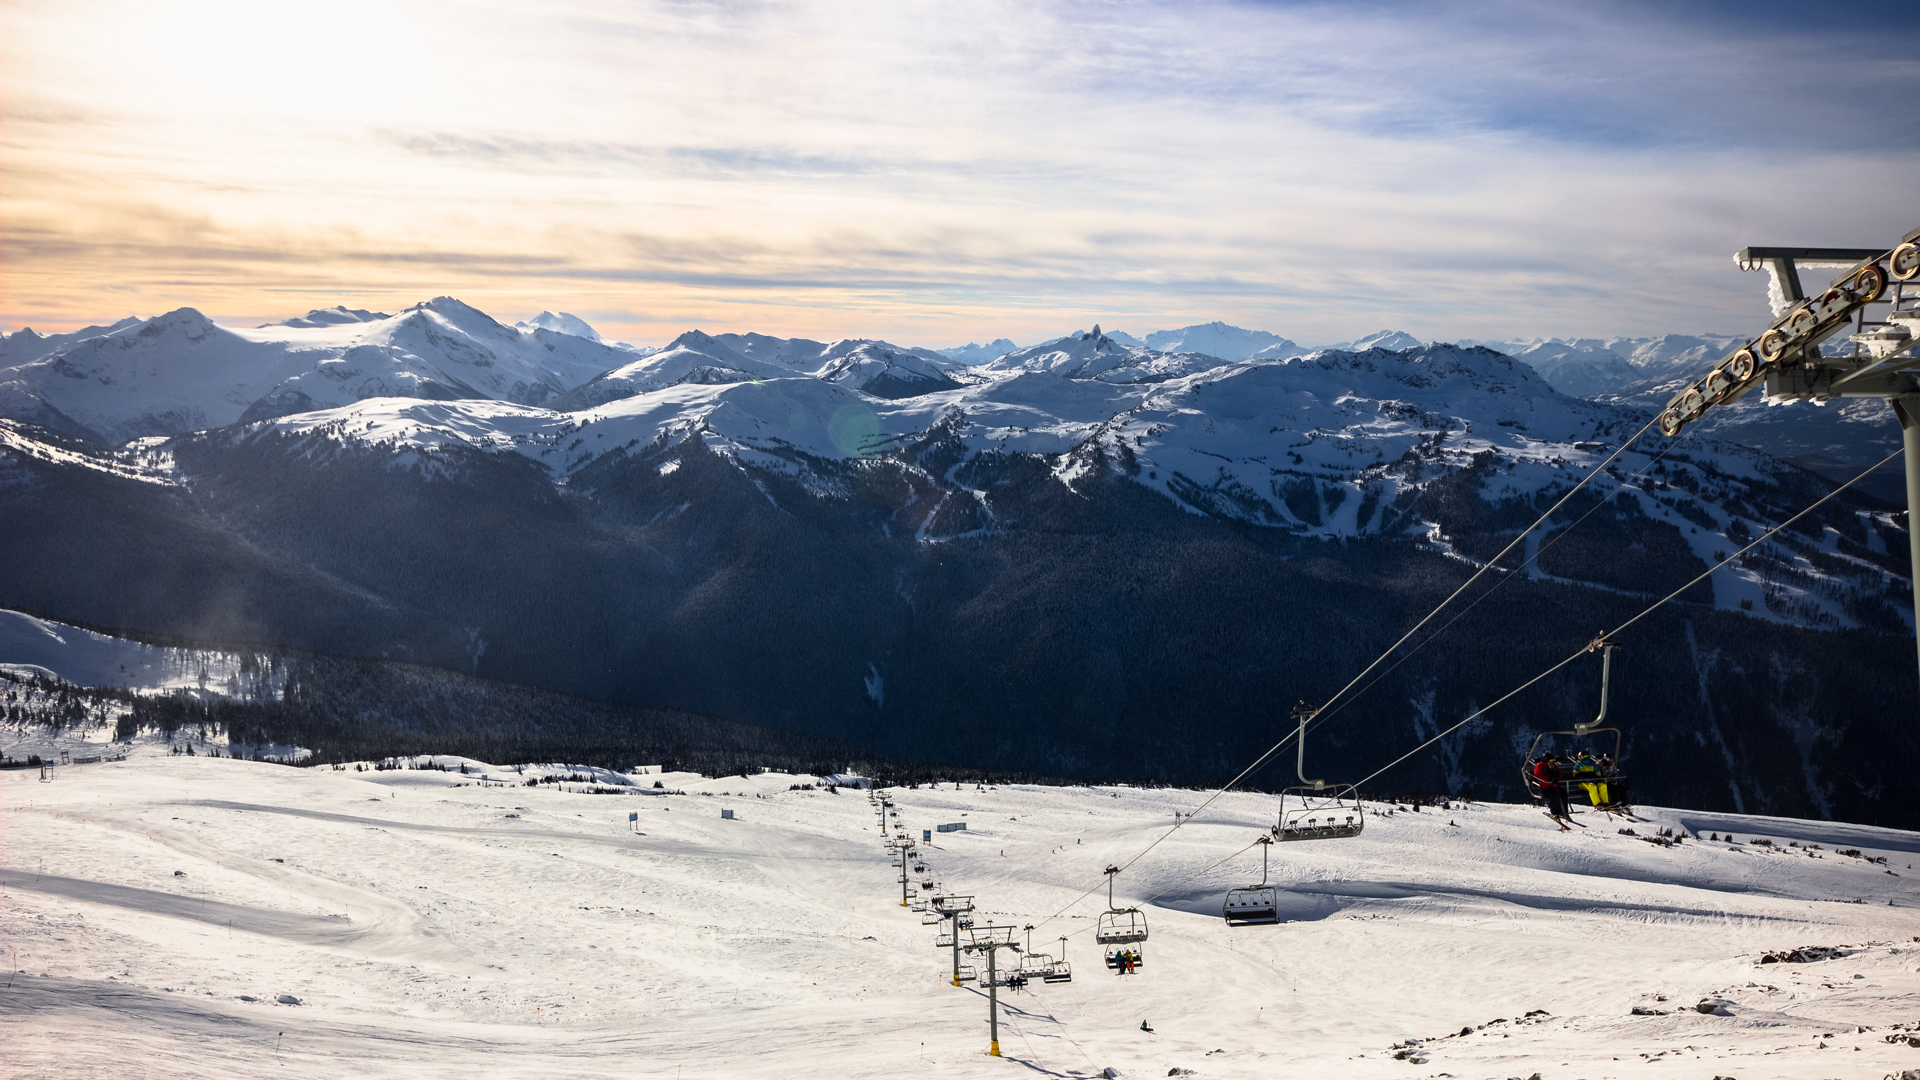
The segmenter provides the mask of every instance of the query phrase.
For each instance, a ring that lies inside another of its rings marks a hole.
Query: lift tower
[[[1915,357],[1920,331],[1920,230],[1916,227],[1888,249],[1748,247],[1735,256],[1742,270],[1770,270],[1777,291],[1776,316],[1761,334],[1729,352],[1704,376],[1679,392],[1660,414],[1659,429],[1670,438],[1714,406],[1726,405],[1754,389],[1763,388],[1766,399],[1826,401],[1836,397],[1881,397],[1888,401],[1903,430],[1911,566],[1915,585],[1916,648],[1920,648],[1920,357]],[[1823,289],[1811,295],[1805,291],[1798,274],[1802,262],[1847,267]],[[1826,356],[1822,344],[1844,333],[1851,345]]]

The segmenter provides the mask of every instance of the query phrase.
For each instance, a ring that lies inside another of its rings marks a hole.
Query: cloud
[[[130,286],[144,310],[189,304],[252,318],[292,295],[350,295],[394,304],[449,292],[518,309],[594,310],[620,334],[669,333],[668,318],[741,319],[730,328],[951,340],[1026,336],[1086,316],[1143,329],[1220,317],[1306,340],[1336,340],[1391,324],[1434,336],[1645,333],[1742,327],[1765,311],[1760,288],[1731,269],[1730,252],[1749,243],[1885,244],[1909,227],[1920,120],[1883,106],[1920,91],[1920,68],[1889,28],[1920,29],[1906,9],[1850,8],[1848,18],[1806,23],[1781,4],[983,3],[632,4],[579,0],[539,6],[428,1],[333,9],[318,27],[296,9],[232,17],[240,4],[73,7],[23,0],[0,10],[9,63],[1,66],[0,323],[90,321],[89,297]]]

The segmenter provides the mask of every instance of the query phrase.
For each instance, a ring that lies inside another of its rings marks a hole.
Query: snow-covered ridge
[[[267,327],[223,328],[190,307],[95,334],[83,331],[45,349],[52,338],[9,336],[0,375],[0,414],[117,444],[142,436],[172,435],[373,398],[484,399],[531,404],[543,402],[633,358],[631,352],[549,329],[516,330],[457,300],[442,296],[389,316],[335,307]]]
[[[1433,483],[1470,471],[1488,500],[1523,500],[1565,489],[1644,422],[1637,414],[1556,393],[1532,367],[1490,349],[1436,345],[1402,351],[1320,352],[1284,360],[1225,363],[1195,355],[1169,355],[1088,334],[1004,356],[967,385],[895,399],[880,398],[803,371],[823,350],[782,371],[768,346],[754,360],[705,335],[685,335],[675,346],[598,382],[620,384],[602,400],[578,400],[571,412],[487,402],[379,400],[273,420],[254,430],[385,446],[418,463],[457,446],[532,456],[562,482],[607,457],[642,456],[667,475],[690,440],[746,471],[782,474],[821,494],[845,492],[840,472],[850,461],[881,460],[918,470],[912,448],[936,439],[959,460],[924,480],[992,512],[993,494],[970,479],[972,466],[1019,454],[1045,458],[1058,482],[1073,488],[1102,475],[1144,485],[1193,513],[1279,528],[1304,536],[1418,536],[1451,553],[1440,526],[1405,507]],[[1665,445],[1646,442],[1594,482],[1601,498],[1625,497],[1644,518],[1671,528],[1704,566],[1728,556],[1769,525],[1740,500],[1793,471],[1754,450],[1697,441],[1655,463]],[[1721,571],[1713,592],[1717,605],[1766,617],[1853,626],[1846,609],[1853,586],[1833,577],[1832,559],[1883,587],[1884,569],[1840,554],[1837,535],[1821,542],[1825,568],[1803,558],[1799,585],[1742,565]],[[943,539],[936,509],[909,531],[924,540]],[[1892,527],[1876,519],[1860,526],[1873,536]],[[964,533],[993,528],[974,515]]]
[[[928,541],[993,531],[992,463],[1016,454],[1038,457],[1069,488],[1104,475],[1143,485],[1191,512],[1321,537],[1419,536],[1452,553],[1442,528],[1411,502],[1432,484],[1471,470],[1487,500],[1526,500],[1569,484],[1644,421],[1634,410],[1563,395],[1527,359],[1476,346],[1343,349],[1233,362],[1198,352],[1164,352],[1093,329],[968,366],[935,352],[861,338],[832,341],[690,331],[646,356],[542,327],[520,331],[447,297],[390,316],[338,308],[252,331],[221,328],[190,308],[64,345],[0,374],[0,407],[24,422],[153,437],[247,421],[241,440],[284,434],[383,449],[397,465],[445,470],[450,449],[527,455],[564,484],[601,460],[642,456],[667,476],[689,439],[745,471],[783,474],[817,495],[845,496],[853,462],[883,461],[921,477],[913,483],[945,493],[904,532]],[[1766,485],[1791,471],[1761,453],[1698,439],[1653,471],[1651,441],[1595,483],[1596,495],[1625,495],[1645,518],[1675,529],[1708,565],[1772,523],[1755,517],[1743,486]],[[1840,552],[1831,538],[1784,584],[1743,567],[1724,570],[1714,593],[1720,605],[1850,626],[1848,586],[1831,580]],[[31,460],[66,460],[168,483],[171,449],[152,437],[117,455],[93,455],[37,441],[17,426],[0,431],[0,450]],[[1683,363],[1718,346],[1710,339],[1669,337],[1637,347],[1621,364]],[[1602,360],[1609,342],[1533,343],[1527,348]],[[1232,338],[1235,327],[1192,327],[1181,339]],[[961,505],[975,508],[949,527],[938,516]],[[943,447],[937,468],[917,456],[934,442]],[[1408,336],[1387,330],[1370,338],[1399,346]],[[1877,580],[1884,571],[1845,565]]]

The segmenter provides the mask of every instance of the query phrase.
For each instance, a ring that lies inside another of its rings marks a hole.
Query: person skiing
[[[1570,828],[1564,823],[1570,816],[1565,793],[1561,786],[1561,773],[1553,754],[1544,754],[1535,764],[1533,774],[1548,808],[1548,815],[1561,825],[1563,831]]]

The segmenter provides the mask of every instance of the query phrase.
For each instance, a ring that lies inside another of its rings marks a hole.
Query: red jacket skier
[[[1557,790],[1560,774],[1552,754],[1544,756],[1534,764],[1532,773],[1539,786],[1542,797],[1549,797],[1551,791]]]

